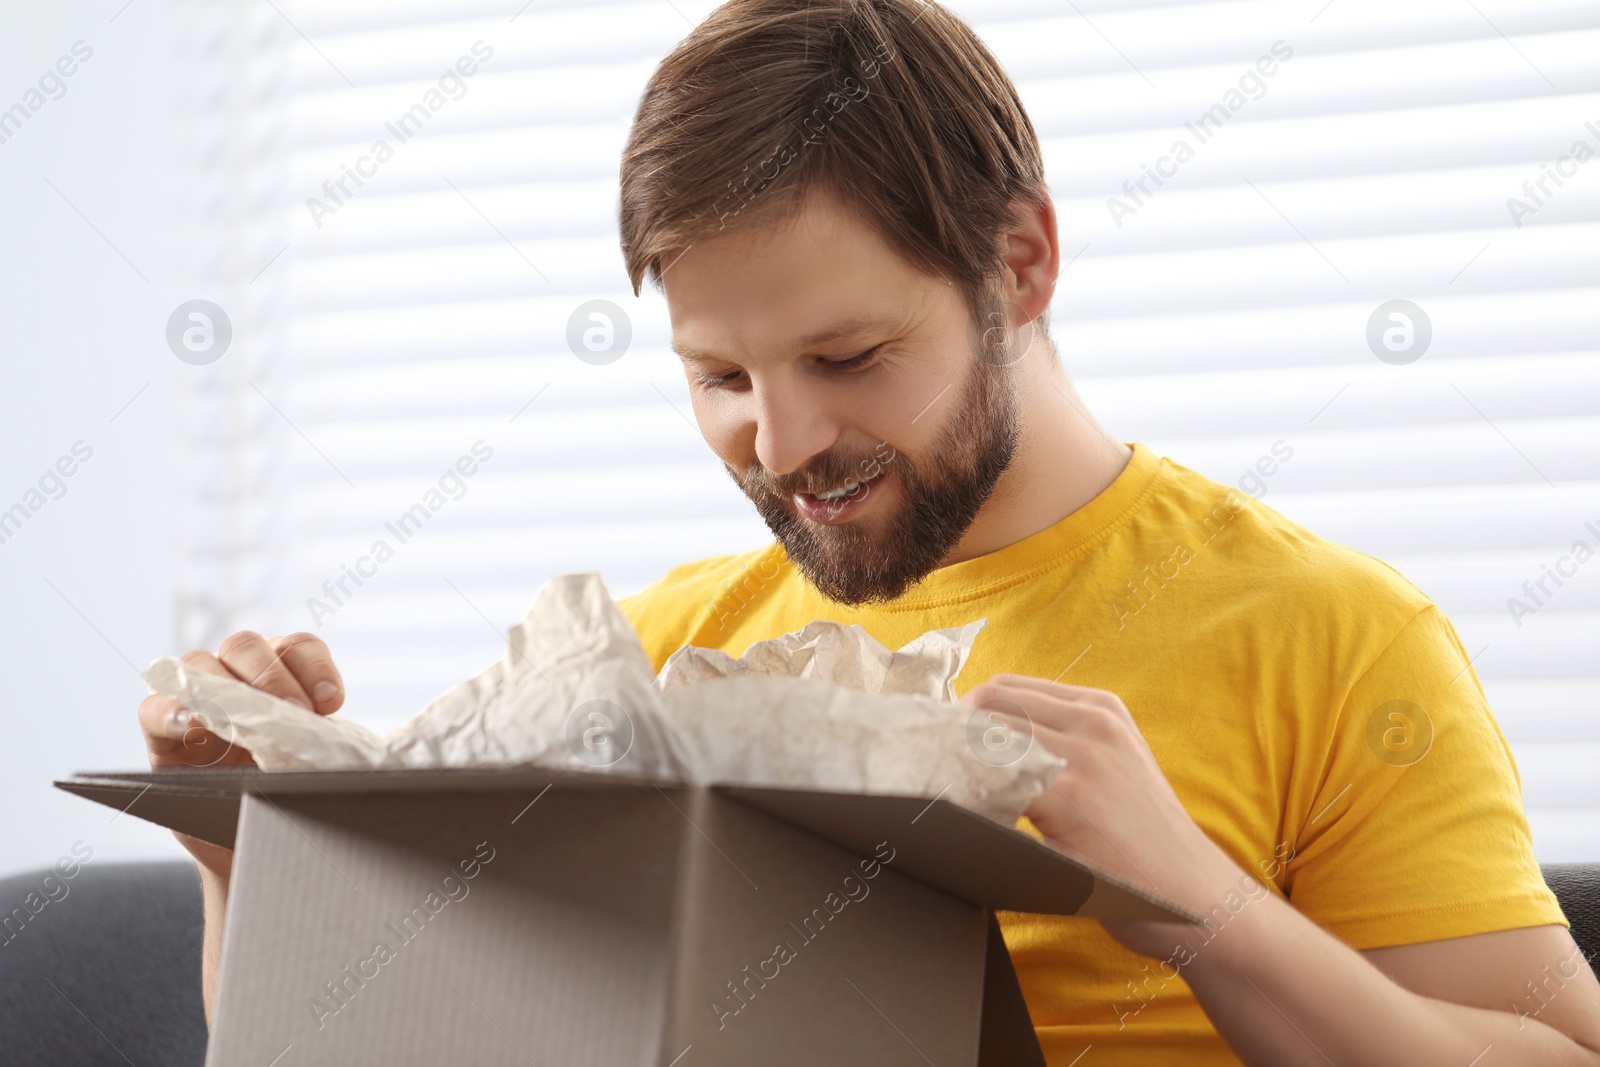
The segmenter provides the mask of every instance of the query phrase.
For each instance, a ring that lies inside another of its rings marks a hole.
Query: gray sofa
[[[198,881],[192,865],[181,861],[133,864],[84,866],[67,884],[68,892],[0,930],[0,1063],[44,1067],[125,1067],[129,1064],[168,1067],[201,1067],[207,1038],[200,993],[200,957],[203,920]],[[1570,921],[1575,939],[1591,961],[1600,950],[1600,864],[1546,865],[1544,874]],[[0,880],[0,905],[9,913],[34,893],[47,900],[41,889],[46,870]]]

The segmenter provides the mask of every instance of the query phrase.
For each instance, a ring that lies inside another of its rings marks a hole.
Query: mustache
[[[900,458],[898,453],[891,451],[889,460],[872,452],[858,457],[849,457],[829,452],[815,458],[799,470],[786,474],[773,474],[756,460],[740,471],[724,463],[732,478],[746,491],[758,490],[769,495],[787,498],[796,493],[814,494],[839,489],[853,482],[860,483],[885,472],[893,460]]]

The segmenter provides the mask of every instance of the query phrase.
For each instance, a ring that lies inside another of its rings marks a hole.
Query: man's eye
[[[822,358],[821,362],[828,369],[846,371],[864,368],[875,358],[883,346],[880,344],[857,355],[842,359],[832,359]],[[743,375],[743,370],[735,370],[722,375],[713,375],[696,372],[693,377],[697,385],[706,388],[723,388],[736,385]]]
[[[731,385],[737,381],[743,371],[734,371],[719,376],[696,373],[695,377],[698,384],[708,388],[716,388]]]
[[[882,346],[881,344],[853,357],[840,360],[825,360],[831,367],[846,370],[859,368],[864,366],[872,360]]]

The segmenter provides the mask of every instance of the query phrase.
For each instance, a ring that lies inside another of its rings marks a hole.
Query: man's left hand
[[[1104,690],[1066,685],[1013,674],[999,674],[965,694],[961,702],[1001,714],[1020,732],[1066,760],[1068,765],[1024,813],[1043,836],[1066,850],[1089,859],[1167,899],[1205,914],[1248,876],[1198,826],[1178,798],[1125,705],[1115,694]],[[1110,921],[1104,923],[1109,932],[1132,951],[1156,957],[1172,950],[1173,923]]]

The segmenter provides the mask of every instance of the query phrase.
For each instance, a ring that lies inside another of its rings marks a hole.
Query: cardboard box
[[[207,1067],[447,1063],[683,1067],[798,1064],[1021,1067],[1044,1064],[993,911],[1000,909],[1095,917],[1200,920],[1123,879],[943,800],[727,786],[705,787],[619,775],[489,768],[267,774],[253,769],[79,774],[58,787],[236,851]]]

